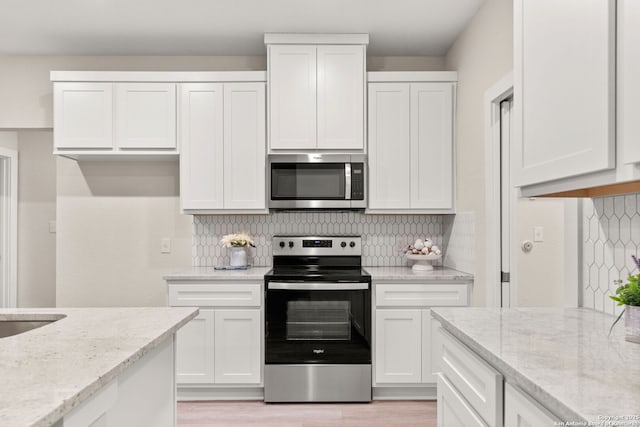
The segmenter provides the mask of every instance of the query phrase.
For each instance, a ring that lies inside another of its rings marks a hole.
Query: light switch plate
[[[49,223],[49,232],[53,234],[57,233],[56,232],[56,221],[54,220],[50,220]]]
[[[162,238],[161,241],[161,245],[160,252],[166,254],[171,253],[171,239],[169,238]]]
[[[544,240],[544,227],[542,226],[534,226],[534,242],[543,242]]]

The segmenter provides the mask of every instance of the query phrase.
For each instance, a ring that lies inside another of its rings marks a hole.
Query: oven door
[[[299,282],[268,282],[266,294],[266,329],[265,364],[371,364],[370,328],[371,308],[370,283],[337,283],[323,282],[319,283]]]

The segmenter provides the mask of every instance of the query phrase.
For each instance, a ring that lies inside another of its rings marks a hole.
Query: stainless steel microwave
[[[268,159],[269,183],[269,209],[366,209],[366,155],[330,154],[283,154],[281,155],[270,155]]]

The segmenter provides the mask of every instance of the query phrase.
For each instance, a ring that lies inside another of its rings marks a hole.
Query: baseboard
[[[204,386],[200,387],[179,387],[177,389],[177,401],[184,401],[217,400],[264,400],[264,387],[208,387]]]
[[[436,396],[437,388],[435,384],[430,386],[406,387],[402,386],[384,387],[373,387],[372,394],[373,400],[436,400]]]

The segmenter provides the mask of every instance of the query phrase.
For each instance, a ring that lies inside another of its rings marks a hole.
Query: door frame
[[[500,103],[514,95],[513,73],[511,72],[498,81],[485,92],[484,99],[485,143],[485,218],[486,234],[485,239],[486,269],[486,307],[500,307],[502,290],[500,272],[501,267],[500,208],[500,197],[501,187],[500,183],[501,165],[500,161],[501,139],[500,119],[501,115]],[[564,201],[565,215],[565,224],[575,223],[577,227],[565,227],[564,236],[564,255],[565,259],[564,284],[564,307],[577,307],[581,305],[581,297],[580,292],[582,248],[581,240],[582,232],[582,205],[581,200],[569,198]],[[520,194],[519,189],[512,189],[510,200],[510,279],[509,306],[516,307],[518,300],[518,279],[517,262],[519,254],[517,203]],[[512,144],[517,143],[519,132],[517,121],[512,121]],[[514,98],[514,106],[518,103]]]
[[[17,278],[18,262],[17,258],[18,204],[18,151],[0,147],[0,167],[2,194],[7,195],[4,203],[0,203],[2,211],[0,221],[0,227],[2,231],[2,238],[0,242],[3,256],[0,260],[2,267],[2,271],[0,281],[0,286],[2,293],[3,308],[13,308],[17,307]]]
[[[486,266],[486,307],[501,307],[501,279],[500,275],[501,257],[501,237],[500,233],[501,223],[500,206],[501,188],[500,184],[501,164],[500,160],[501,144],[501,131],[500,126],[501,110],[500,103],[513,96],[514,91],[513,82],[513,73],[511,72],[498,81],[485,92],[484,97],[485,145],[485,222],[486,231],[485,242]],[[517,254],[512,242],[511,247],[511,264],[510,269],[511,283],[516,283],[517,274],[515,258]],[[510,202],[510,231],[517,230],[516,217],[514,207],[514,200]],[[510,302],[517,301],[517,287],[510,287]],[[513,234],[511,236],[513,242]]]

